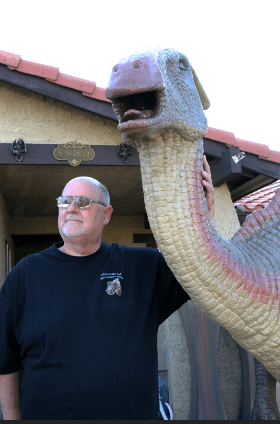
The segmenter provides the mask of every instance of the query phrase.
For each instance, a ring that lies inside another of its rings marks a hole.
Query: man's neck
[[[73,256],[87,256],[94,253],[99,249],[101,244],[101,239],[100,241],[93,245],[86,245],[84,246],[77,243],[68,243],[64,241],[64,245],[63,246],[59,248],[59,250],[66,254]]]

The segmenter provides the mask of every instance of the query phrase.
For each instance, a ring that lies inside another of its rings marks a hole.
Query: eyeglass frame
[[[68,207],[65,207],[61,205],[60,206],[57,204],[58,208],[67,209],[70,207],[73,202],[73,200],[75,201],[75,205],[78,209],[82,210],[87,209],[89,209],[92,203],[100,204],[101,205],[105,207],[107,206],[102,203],[98,202],[92,199],[88,196],[82,196],[84,195],[76,196],[66,195],[62,195],[57,198],[56,199],[57,202],[60,197],[71,197],[72,199],[72,200]],[[86,207],[82,207],[82,208],[77,205],[76,200],[79,197],[84,197],[88,199],[90,199],[90,205]]]

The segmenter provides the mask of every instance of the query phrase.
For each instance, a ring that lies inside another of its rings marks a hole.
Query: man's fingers
[[[211,172],[210,167],[206,159],[206,157],[204,154],[203,159],[203,166],[204,170],[202,170],[202,175],[203,179],[207,181],[208,183],[212,185],[212,183]]]
[[[206,159],[206,157],[204,154],[203,159],[203,165],[204,171],[203,169],[201,173],[202,177],[202,183],[204,187],[206,193],[205,193],[207,197],[214,197],[214,190],[211,176],[211,172],[210,167]]]
[[[213,197],[214,199],[214,190],[212,184],[208,183],[207,181],[203,180],[202,183],[205,189],[205,193],[207,197]]]
[[[211,176],[211,171],[205,155],[203,155],[203,169],[201,173],[203,189],[204,189],[208,208],[209,216],[213,224],[215,225],[214,220],[214,214],[215,210],[214,201],[214,189]]]
[[[211,172],[210,167],[206,159],[206,157],[207,156],[203,155],[203,165],[204,171],[210,175],[211,177]]]
[[[209,183],[212,184],[212,181],[211,174],[207,173],[206,171],[202,171],[202,175],[204,180],[205,180]]]

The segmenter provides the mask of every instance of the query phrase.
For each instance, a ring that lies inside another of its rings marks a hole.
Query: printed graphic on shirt
[[[117,278],[111,281],[107,282],[107,287],[106,292],[110,295],[112,295],[116,293],[117,295],[121,296],[122,291],[121,289],[121,285],[119,279],[120,278]]]
[[[116,278],[123,279],[123,277],[121,273],[116,273],[117,272],[113,273],[102,273],[100,279],[103,280],[103,279]]]

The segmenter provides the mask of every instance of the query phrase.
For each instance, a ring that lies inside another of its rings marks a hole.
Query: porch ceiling
[[[61,194],[63,188],[68,181],[73,178],[84,175],[92,177],[103,183],[109,190],[114,211],[114,215],[145,215],[145,210],[143,192],[141,182],[140,167],[136,166],[84,166],[72,167],[68,165],[63,166],[59,165],[0,165],[0,191],[4,199],[8,211],[11,217],[57,216],[56,198]]]

